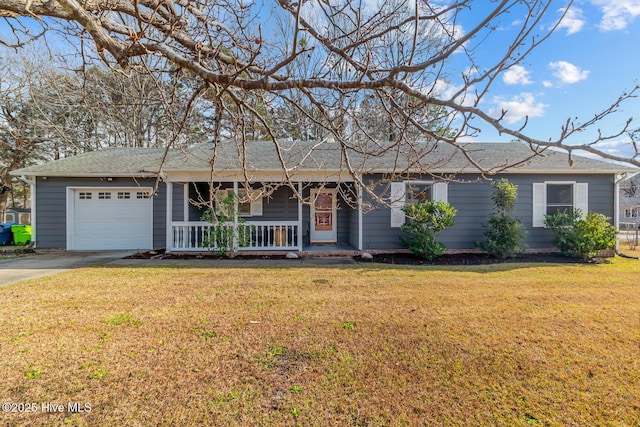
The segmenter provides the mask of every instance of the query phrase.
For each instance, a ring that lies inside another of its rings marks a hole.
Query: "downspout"
[[[361,251],[363,250],[363,205],[362,207],[363,201],[363,191],[362,186],[358,186],[358,212],[357,210],[358,216],[358,250]],[[360,182],[362,182],[362,177],[360,177]]]
[[[36,247],[36,234],[37,230],[36,223],[37,214],[36,205],[36,178],[22,175],[20,179],[30,185],[30,198],[31,220],[31,228],[32,226],[31,235],[31,241],[34,248]]]

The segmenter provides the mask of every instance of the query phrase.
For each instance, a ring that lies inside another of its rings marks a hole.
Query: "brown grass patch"
[[[617,259],[609,265],[513,265],[449,268],[399,268],[372,264],[334,268],[89,268],[0,288],[0,355],[3,402],[37,403],[37,413],[3,413],[0,419],[15,425],[317,425],[390,426],[404,425],[640,425],[640,293],[638,261]],[[73,414],[66,410],[67,402],[90,403],[90,413]],[[65,404],[64,413],[44,413],[42,403]]]

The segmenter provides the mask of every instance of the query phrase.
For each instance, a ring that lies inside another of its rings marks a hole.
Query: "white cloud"
[[[558,28],[565,28],[568,35],[574,34],[579,32],[585,24],[585,20],[583,18],[583,12],[580,8],[572,7],[566,13],[558,25]],[[559,9],[558,12],[563,13],[565,9]]]
[[[546,88],[551,88],[553,86],[553,82],[546,80],[542,82],[543,86]]]
[[[479,72],[476,66],[469,66],[463,71],[463,75],[467,77],[465,78],[470,78],[474,76],[479,75]]]
[[[505,84],[510,85],[517,85],[515,84],[528,85],[532,83],[529,77],[529,71],[525,67],[518,65],[514,65],[508,70],[503,74],[503,80]]]
[[[640,0],[591,0],[592,4],[599,6],[603,14],[601,22],[599,24],[599,28],[604,31],[622,30],[626,28],[631,21],[640,14]]]
[[[465,106],[470,106],[474,104],[477,98],[474,92],[474,86],[469,87],[459,95],[455,96],[463,87],[463,85],[457,86],[443,80],[438,80],[430,87],[422,92],[447,100],[453,98],[455,95],[454,102],[455,102]]]
[[[559,79],[562,83],[571,84],[576,83],[587,78],[589,73],[589,70],[583,70],[576,66],[568,62],[564,61],[558,61],[549,63],[549,68],[553,70],[553,75]]]
[[[492,116],[497,118],[502,116],[503,112],[505,112],[503,119],[507,123],[511,124],[520,121],[526,117],[531,118],[536,117],[540,117],[544,115],[544,111],[547,105],[540,102],[536,102],[534,95],[530,93],[522,93],[509,99],[502,97],[494,97],[493,101],[496,105],[496,107],[490,110],[489,114]]]
[[[634,157],[635,153],[635,149],[632,142],[629,138],[625,138],[621,140],[616,140],[600,142],[598,144],[598,149],[602,150],[604,153],[609,154],[614,156],[625,157],[629,158]],[[581,156],[590,157],[601,158],[594,154],[581,152]]]

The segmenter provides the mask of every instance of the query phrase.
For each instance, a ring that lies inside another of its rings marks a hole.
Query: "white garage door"
[[[102,250],[125,249],[151,249],[153,245],[153,236],[152,200],[149,195],[148,189],[134,188],[94,188],[70,189],[68,195],[70,199],[67,223],[67,245],[69,250]]]

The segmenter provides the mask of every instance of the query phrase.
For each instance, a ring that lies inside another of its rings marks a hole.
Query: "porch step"
[[[303,251],[298,254],[303,258],[350,258],[360,255],[360,251],[356,250],[330,250],[328,251],[315,250],[311,251]]]
[[[313,255],[306,257],[306,260],[310,261],[314,264],[329,264],[333,265],[338,264],[356,264],[356,262],[352,256],[318,256],[317,254],[313,254]],[[303,258],[302,262],[304,263],[305,261]]]

